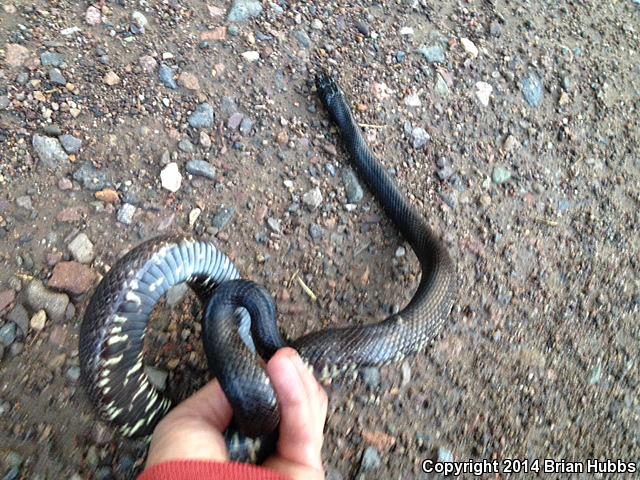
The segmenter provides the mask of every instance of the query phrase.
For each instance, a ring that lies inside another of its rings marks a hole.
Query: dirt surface
[[[280,324],[289,339],[322,327],[380,320],[410,299],[420,276],[416,259],[364,187],[364,198],[344,177],[349,162],[311,86],[316,64],[338,72],[372,147],[449,248],[457,264],[458,296],[444,331],[429,349],[405,362],[331,384],[324,457],[328,478],[431,478],[420,469],[423,459],[464,460],[545,459],[584,461],[590,458],[636,461],[640,458],[639,329],[640,287],[637,226],[639,222],[639,2],[453,2],[264,2],[261,13],[245,21],[230,21],[231,2],[179,0],[156,2],[109,1],[91,6],[84,2],[5,1],[0,12],[0,457],[3,478],[128,478],[138,473],[146,451],[143,443],[123,440],[97,418],[78,380],[78,331],[84,309],[96,282],[123,253],[146,237],[169,231],[191,232],[216,242],[236,263],[243,276],[264,284],[277,298]],[[156,310],[147,356],[173,397],[183,398],[209,378],[202,351],[195,300],[176,296]],[[176,192],[164,188],[161,172],[174,162],[183,178]],[[205,160],[205,176],[194,174],[194,160]],[[303,290],[296,275],[317,295],[315,303]],[[502,467],[486,478],[509,477]]]

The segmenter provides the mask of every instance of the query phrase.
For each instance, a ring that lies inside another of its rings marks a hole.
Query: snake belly
[[[143,340],[151,311],[171,286],[185,281],[206,304],[203,325],[204,346],[209,364],[234,408],[235,416],[242,409],[244,417],[239,423],[244,433],[230,431],[226,438],[232,460],[258,461],[272,450],[279,417],[276,397],[268,378],[237,331],[237,326],[250,324],[257,351],[267,358],[278,348],[285,345],[279,334],[275,319],[275,305],[265,291],[251,282],[238,281],[239,273],[231,261],[210,242],[177,236],[162,236],[143,242],[119,260],[98,285],[87,308],[80,330],[80,363],[83,379],[91,399],[103,417],[117,426],[124,436],[143,436],[151,434],[155,426],[171,407],[171,401],[151,385],[143,367]],[[397,361],[422,349],[439,334],[452,307],[455,294],[454,265],[446,249],[433,233],[423,218],[409,203],[368,147],[346,101],[344,94],[332,77],[320,72],[317,78],[318,95],[338,127],[345,147],[359,174],[416,254],[421,266],[421,279],[415,294],[403,310],[379,322],[317,331],[295,340],[290,344],[313,369],[319,380],[330,379],[346,371],[366,366],[380,366]],[[247,435],[265,435],[253,441]]]

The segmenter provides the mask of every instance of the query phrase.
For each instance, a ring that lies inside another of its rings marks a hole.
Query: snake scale
[[[266,359],[286,343],[277,331],[275,302],[264,288],[252,282],[239,279],[239,273],[226,255],[210,242],[181,236],[162,236],[145,241],[116,262],[97,287],[86,310],[81,327],[79,348],[82,377],[90,397],[102,416],[115,425],[124,436],[147,436],[171,407],[171,401],[150,383],[143,367],[143,342],[149,317],[156,304],[171,286],[186,281],[204,303],[203,335],[208,363],[234,408],[234,426],[226,433],[232,459],[258,461],[273,449],[279,418],[277,399],[268,378],[244,338],[251,337],[259,354]],[[421,279],[415,294],[405,308],[380,322],[312,332],[290,343],[313,369],[318,379],[332,378],[346,371],[367,366],[380,366],[397,361],[424,348],[440,331],[452,307],[455,293],[454,267],[446,248],[435,236],[421,215],[407,201],[383,166],[370,151],[348,105],[345,95],[333,77],[321,72],[316,79],[317,93],[340,132],[345,147],[359,174],[416,254],[421,266]]]

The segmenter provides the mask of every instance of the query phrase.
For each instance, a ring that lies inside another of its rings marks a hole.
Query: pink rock
[[[29,57],[29,50],[21,45],[17,44],[7,44],[5,48],[5,63],[11,67],[19,67],[23,65]]]
[[[0,312],[2,311],[12,303],[15,298],[15,292],[12,290],[7,290],[0,292]]]
[[[224,11],[222,8],[215,6],[211,5],[207,5],[207,7],[209,14],[212,18],[222,18],[224,15]]]
[[[89,6],[85,14],[85,20],[88,25],[93,26],[99,25],[101,22],[101,13],[99,9],[93,6]]]
[[[59,212],[56,218],[57,221],[65,223],[72,223],[81,220],[83,216],[88,215],[88,207],[81,205],[82,206],[68,207]]]
[[[72,261],[58,262],[54,268],[52,276],[48,283],[49,287],[76,295],[81,294],[87,291],[92,287],[96,277],[95,273],[88,266]]]
[[[211,31],[202,32],[200,37],[202,41],[216,41],[225,40],[227,31],[226,27],[222,26],[215,29]]]
[[[236,130],[239,126],[242,121],[243,117],[242,113],[236,112],[231,115],[229,119],[227,124],[228,128],[232,130]]]
[[[157,62],[153,57],[149,55],[145,55],[145,56],[140,57],[139,62],[141,67],[145,72],[149,73],[153,73],[155,70],[157,66]]]

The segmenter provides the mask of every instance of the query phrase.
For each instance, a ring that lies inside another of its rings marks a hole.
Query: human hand
[[[283,348],[277,352],[267,364],[266,371],[272,382],[278,398],[281,416],[279,437],[276,453],[265,461],[264,466],[293,479],[324,479],[321,455],[324,423],[327,409],[327,396],[295,351],[289,348]],[[158,424],[153,434],[147,460],[146,468],[171,460],[207,460],[224,462],[229,460],[228,454],[222,433],[228,426],[232,417],[232,408],[218,383],[215,379],[177,406]]]

